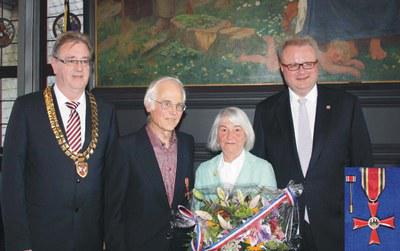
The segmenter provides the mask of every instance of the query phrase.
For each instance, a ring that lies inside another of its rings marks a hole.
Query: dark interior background
[[[279,85],[243,85],[241,86],[190,86],[186,87],[187,95],[187,109],[180,125],[179,130],[192,134],[196,141],[195,154],[195,165],[210,158],[213,154],[206,147],[206,142],[211,125],[219,109],[229,106],[237,106],[245,110],[251,121],[253,120],[255,105],[263,99],[286,87]],[[376,166],[391,166],[400,165],[400,84],[396,83],[390,84],[379,83],[363,84],[351,84],[328,84],[332,88],[342,88],[357,96],[361,103],[373,145],[373,151]],[[146,88],[95,88],[94,92],[102,98],[111,103],[116,107],[120,133],[122,135],[136,131],[146,123],[146,116],[143,105],[143,99]]]

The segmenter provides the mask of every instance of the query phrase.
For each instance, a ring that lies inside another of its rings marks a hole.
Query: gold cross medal
[[[82,178],[85,178],[87,176],[88,172],[88,164],[83,156],[80,156],[76,162],[75,163],[76,170],[77,174]]]

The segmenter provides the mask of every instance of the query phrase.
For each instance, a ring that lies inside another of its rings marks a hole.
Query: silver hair
[[[57,57],[59,56],[59,52],[62,46],[67,43],[71,43],[75,44],[78,43],[82,43],[86,45],[89,51],[90,60],[93,61],[94,53],[94,51],[88,36],[85,34],[79,32],[73,31],[66,31],[68,32],[61,33],[57,38],[52,50],[52,55],[53,57]]]
[[[217,115],[212,125],[208,139],[208,148],[213,151],[220,151],[221,147],[218,141],[218,128],[222,119],[225,118],[229,119],[229,121],[236,125],[238,125],[244,130],[246,137],[244,148],[249,151],[254,147],[255,136],[253,128],[247,115],[243,110],[237,107],[226,107],[228,108],[221,109]]]
[[[145,107],[149,107],[153,109],[155,105],[155,99],[157,99],[156,94],[157,96],[157,89],[160,83],[171,80],[179,84],[182,93],[183,99],[183,103],[185,103],[186,99],[186,91],[185,91],[183,83],[177,78],[168,76],[164,76],[151,82],[146,91],[144,98],[144,103]]]

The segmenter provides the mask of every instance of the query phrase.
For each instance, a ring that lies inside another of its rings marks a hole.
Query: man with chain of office
[[[66,32],[59,36],[53,48],[51,64],[56,77],[55,84],[41,91],[19,97],[15,103],[10,118],[5,138],[2,176],[2,209],[5,232],[6,250],[101,250],[103,243],[103,180],[104,164],[117,133],[115,115],[112,107],[96,99],[94,95],[86,90],[93,60],[93,49],[87,36],[77,32]]]

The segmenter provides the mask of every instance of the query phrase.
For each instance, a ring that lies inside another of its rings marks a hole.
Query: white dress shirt
[[[218,168],[218,174],[221,182],[224,187],[229,189],[233,188],[234,185],[240,173],[244,162],[245,156],[244,150],[242,150],[242,151],[238,157],[231,162],[226,162],[225,163],[224,158],[221,158]]]
[[[309,122],[311,133],[312,140],[313,140],[316,114],[317,100],[318,92],[317,85],[315,85],[308,94],[304,97],[303,98],[307,100],[306,105],[305,103],[306,106]],[[298,100],[302,98],[303,97],[300,97],[296,94],[289,88],[289,94],[290,102],[292,117],[293,124],[295,135],[297,149],[299,147],[297,141],[298,143],[298,120],[299,120],[298,116],[299,112],[299,104]]]
[[[289,93],[291,110],[294,130],[295,132],[296,145],[297,149],[299,148],[298,141],[298,121],[299,107],[300,105],[298,100],[302,98],[307,100],[305,104],[307,111],[311,133],[312,141],[314,134],[315,120],[317,103],[318,92],[317,85],[314,86],[310,91],[305,97],[300,97],[296,94],[289,88]],[[310,222],[308,214],[307,205],[305,205],[305,210],[304,219],[307,223],[311,223]]]
[[[56,97],[59,110],[62,119],[62,123],[64,127],[65,131],[66,131],[67,124],[71,109],[67,107],[65,103],[70,101],[60,90],[55,83],[54,88],[54,92]],[[86,98],[85,93],[83,93],[78,100],[73,100],[71,101],[79,102],[79,105],[76,110],[78,113],[80,118],[81,128],[81,142],[82,142],[81,146],[85,145],[84,144],[85,139],[86,117]]]

